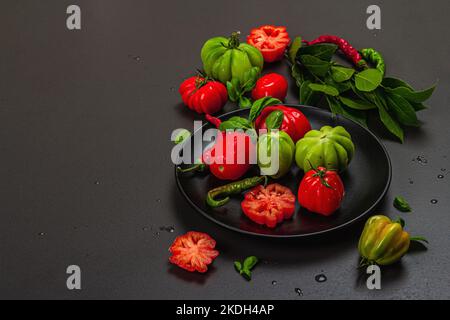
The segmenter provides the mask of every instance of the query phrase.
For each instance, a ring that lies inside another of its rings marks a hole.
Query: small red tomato
[[[313,169],[307,172],[301,181],[298,192],[298,200],[301,206],[312,212],[318,213],[323,215],[328,216],[335,212],[340,206],[345,193],[343,183],[337,172],[333,170],[328,170],[323,167],[318,167],[317,169]]]
[[[283,102],[287,94],[288,87],[288,83],[286,79],[282,75],[275,73],[272,73],[265,75],[258,79],[252,92],[252,99],[257,100],[264,97],[269,96],[276,98]]]
[[[258,224],[265,225],[271,228],[273,228],[284,220],[291,218],[295,210],[295,197],[289,188],[283,186],[275,183],[276,184],[271,184],[266,187],[260,185],[252,189],[244,195],[245,197],[241,204],[241,207],[245,215],[250,219]]]
[[[260,129],[267,129],[265,121],[269,114],[274,111],[279,110],[283,112],[284,116],[280,129],[288,134],[292,139],[295,142],[302,138],[307,132],[311,130],[311,126],[308,120],[301,111],[295,108],[279,105],[277,106],[269,106],[264,108],[261,113],[257,118],[255,122],[255,128],[259,130]]]
[[[217,81],[211,81],[201,77],[195,76],[187,79],[180,85],[179,92],[185,105],[187,105],[190,109],[202,114],[202,113],[211,114],[218,112],[224,106],[228,98],[227,88],[221,83]]]
[[[276,27],[272,25],[266,25],[258,28],[252,29],[250,34],[247,38],[247,43],[257,48],[263,55],[264,61],[268,62],[272,62],[277,61],[282,59],[285,51],[290,41],[290,39],[285,27]]]
[[[238,132],[221,132],[216,138],[214,145],[210,148],[204,151],[202,158],[202,162],[208,165],[211,173],[220,180],[236,180],[243,176],[250,168],[252,164],[251,163],[252,155],[256,155],[256,148],[250,136],[242,132],[236,131]],[[228,152],[230,149],[233,151]]]
[[[207,271],[208,267],[219,254],[218,250],[214,250],[216,243],[208,234],[199,232],[190,231],[184,235],[177,237],[169,249],[172,255],[169,259],[170,262],[182,268],[191,272],[197,271],[203,273]]]

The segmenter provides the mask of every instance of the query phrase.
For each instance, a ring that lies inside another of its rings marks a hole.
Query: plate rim
[[[341,115],[336,115],[336,117],[342,117],[352,122],[364,130],[375,139],[375,140],[381,147],[387,160],[388,168],[388,177],[387,182],[381,194],[373,204],[366,210],[354,218],[340,225],[324,230],[300,234],[279,235],[271,234],[264,234],[240,229],[229,225],[216,219],[194,203],[186,193],[180,182],[179,173],[177,169],[178,165],[174,165],[175,178],[178,189],[193,209],[194,209],[208,219],[225,228],[239,233],[244,234],[261,237],[274,238],[300,238],[313,237],[333,232],[347,228],[372,212],[373,209],[382,201],[390,187],[392,176],[392,166],[390,157],[385,146],[382,142],[372,131],[353,120]],[[320,112],[326,113],[332,116],[332,112],[319,107],[297,104],[284,103],[279,105],[293,107],[301,111],[301,108],[305,108]],[[230,115],[251,108],[242,108],[240,109],[236,109],[217,116],[217,118],[221,119]],[[202,129],[209,124],[205,123],[197,131]]]

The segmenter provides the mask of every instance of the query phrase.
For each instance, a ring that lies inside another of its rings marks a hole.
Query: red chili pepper
[[[336,44],[346,57],[352,61],[352,63],[359,67],[363,67],[367,64],[362,58],[359,52],[352,46],[351,46],[349,42],[344,39],[334,35],[323,35],[311,41],[303,41],[308,45],[312,45],[320,43],[331,43]]]
[[[206,114],[205,116],[206,120],[216,127],[217,128],[219,128],[221,123],[223,122],[220,119],[210,115],[211,114]]]

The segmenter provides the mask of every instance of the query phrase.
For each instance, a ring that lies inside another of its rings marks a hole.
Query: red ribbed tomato
[[[313,169],[307,172],[301,181],[298,192],[298,200],[301,206],[312,212],[318,213],[323,215],[328,216],[335,212],[340,206],[345,193],[343,183],[337,172],[333,170],[328,170],[323,167],[318,167],[317,169]]]
[[[222,83],[206,79],[202,77],[195,76],[187,79],[180,85],[179,92],[185,105],[187,105],[190,109],[200,113],[212,114],[220,111],[227,101],[228,97],[227,89]]]
[[[281,106],[269,106],[264,108],[261,113],[257,118],[255,122],[255,128],[259,130],[260,129],[267,129],[265,121],[269,114],[274,111],[279,110],[283,112],[284,116],[280,129],[281,130],[286,132],[292,139],[295,142],[302,138],[307,132],[311,130],[311,126],[308,120],[301,111],[295,108],[279,105]]]

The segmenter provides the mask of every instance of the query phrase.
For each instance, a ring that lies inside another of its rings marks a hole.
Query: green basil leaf
[[[308,46],[304,46],[299,49],[297,53],[297,58],[300,58],[300,62],[301,60],[301,56],[309,55],[329,62],[334,54],[338,48],[335,44],[328,44],[324,43],[322,44],[317,44]]]
[[[309,84],[311,84],[311,80],[307,80],[302,83],[302,84],[300,88],[300,104],[307,105],[315,105],[318,101],[320,99],[320,95],[316,92],[310,89]]]
[[[420,126],[414,109],[411,105],[406,99],[401,96],[394,94],[390,94],[386,96],[386,101],[388,105],[389,109],[395,116],[400,123],[407,126]]]
[[[284,117],[284,113],[282,111],[278,110],[271,112],[267,117],[265,121],[267,129],[270,130],[275,129],[279,129],[282,123]]]
[[[369,110],[377,108],[374,104],[358,98],[354,99],[342,96],[340,96],[339,99],[342,103],[350,108],[360,110]]]
[[[350,81],[337,82],[329,75],[327,75],[324,79],[324,81],[325,83],[334,87],[340,92],[338,93],[343,93],[351,89],[352,87],[352,82]]]
[[[413,89],[409,84],[402,80],[397,78],[391,77],[384,77],[382,83],[382,84],[384,87],[388,87],[393,89],[399,87],[405,87],[410,89],[413,90]]]
[[[364,111],[348,109],[343,106],[339,101],[337,98],[330,96],[326,96],[326,99],[328,103],[330,110],[333,114],[338,114],[343,116],[344,117],[354,121],[366,127],[367,125],[367,117]]]
[[[400,196],[395,197],[395,198],[393,203],[394,207],[400,211],[404,212],[408,212],[412,211],[411,207],[410,206],[404,198]]]
[[[297,86],[300,87],[304,81],[304,75],[302,71],[301,70],[301,66],[297,65],[299,64],[293,64],[291,68],[291,74],[294,79],[295,79],[296,83]]]
[[[332,66],[331,69],[331,75],[334,81],[338,82],[338,83],[349,80],[353,75],[355,73],[355,69],[338,66]]]
[[[364,92],[369,92],[374,90],[381,84],[383,76],[381,72],[376,69],[367,69],[365,70],[360,72],[355,75],[355,84],[357,89]]]
[[[243,93],[251,91],[254,87],[259,76],[260,72],[260,68],[258,67],[252,67],[251,69],[247,70],[244,74],[244,82],[241,87],[241,92]]]
[[[252,103],[250,99],[246,97],[242,96],[241,98],[240,96],[239,103],[239,107],[242,108],[247,108],[251,107]]]
[[[404,134],[403,130],[397,121],[394,119],[392,117],[388,112],[385,107],[381,104],[377,104],[377,106],[379,113],[380,118],[385,127],[403,143],[404,139]]]
[[[237,129],[241,129],[245,130],[253,128],[250,122],[250,121],[244,118],[236,116],[234,116],[227,120],[222,122],[219,127],[219,130],[224,131],[233,129],[233,130]]]
[[[271,97],[265,97],[260,99],[259,99],[254,102],[253,103],[249,113],[249,118],[247,119],[251,122],[252,122],[256,119],[261,112],[264,107],[274,105],[281,104],[281,100]]]
[[[241,262],[237,261],[234,262],[235,269],[239,272],[242,270],[242,266]]]
[[[416,112],[419,111],[427,109],[427,106],[422,103],[409,102]]]
[[[227,81],[226,85],[228,93],[228,98],[229,96],[230,101],[235,102],[236,102],[238,98],[237,93],[234,86],[233,86],[232,82],[228,81]]]
[[[255,256],[248,256],[244,261],[243,265],[243,269],[251,270],[258,262],[258,258]]]
[[[427,244],[429,244],[429,241],[424,237],[418,236],[414,236],[416,237],[410,237],[410,241],[417,242],[423,242]]]
[[[436,85],[433,85],[433,86],[427,89],[419,91],[414,91],[411,89],[407,87],[398,87],[393,89],[389,88],[384,89],[389,93],[394,94],[401,96],[409,101],[417,103],[421,103],[430,98],[432,94],[435,89]]]
[[[252,277],[251,275],[251,271],[247,269],[242,269],[240,273],[246,280],[250,281]]]
[[[333,96],[337,96],[339,95],[339,91],[334,87],[330,85],[319,84],[311,83],[310,85],[309,83],[309,88],[313,91],[317,92],[321,92],[327,95]]]
[[[337,100],[330,96],[326,96],[326,99],[328,103],[330,110],[333,114],[338,114],[343,115],[344,112],[341,104]]]
[[[295,37],[290,46],[288,51],[288,55],[289,59],[292,64],[295,64],[295,59],[297,55],[298,50],[302,47],[302,38],[298,36],[299,37]]]
[[[331,63],[320,59],[314,56],[310,55],[301,55],[300,58],[301,63],[313,74],[319,77],[324,77],[328,72],[330,68],[331,64]]]

